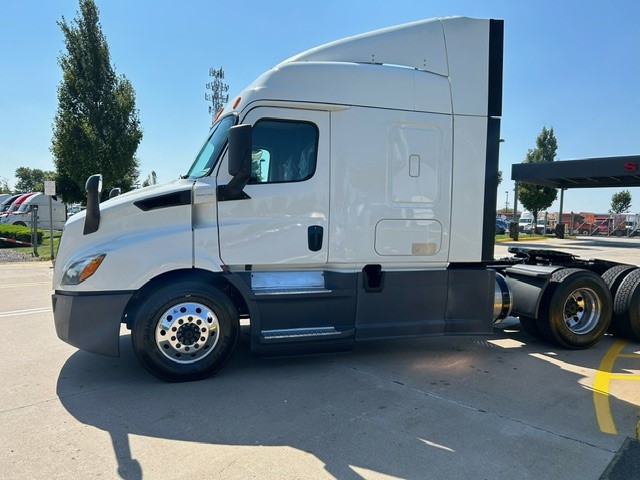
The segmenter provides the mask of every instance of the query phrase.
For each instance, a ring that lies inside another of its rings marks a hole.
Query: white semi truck
[[[609,328],[613,316],[621,333],[639,336],[638,304],[640,273],[635,267],[594,260],[584,261],[559,252],[517,249],[512,257],[494,261],[494,238],[502,93],[503,21],[450,17],[415,22],[347,38],[298,54],[260,76],[221,112],[186,176],[174,182],[130,192],[98,204],[101,180],[98,174],[87,181],[87,210],[68,219],[55,262],[53,308],[58,337],[82,350],[118,356],[120,325],[127,324],[137,358],[154,375],[170,381],[201,380],[222,368],[237,342],[240,318],[250,319],[251,350],[260,354],[289,354],[350,349],[355,342],[432,335],[491,334],[494,323],[514,312],[529,333],[568,348],[586,348],[596,343]]]

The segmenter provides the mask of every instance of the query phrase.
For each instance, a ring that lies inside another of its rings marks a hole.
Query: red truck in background
[[[572,213],[564,213],[562,217],[564,225],[571,225],[571,233],[575,235],[593,235],[616,236],[620,237],[625,236],[632,236],[631,233],[636,233],[637,227],[637,215],[621,214],[597,214],[589,212]],[[627,226],[632,226],[631,230]]]

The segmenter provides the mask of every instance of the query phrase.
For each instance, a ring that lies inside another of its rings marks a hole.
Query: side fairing
[[[454,194],[451,201],[452,214],[451,219],[451,253],[450,260],[455,263],[480,262],[482,258],[483,225],[485,206],[485,180],[488,173],[485,160],[487,129],[487,119],[483,117],[459,116],[455,119],[456,134],[454,141],[453,172],[453,181]]]
[[[332,128],[331,245],[328,261],[333,264],[347,263],[444,267],[448,261],[449,249],[451,186],[451,149],[452,135],[451,116],[427,113],[354,107],[348,110],[332,113],[331,124]]]

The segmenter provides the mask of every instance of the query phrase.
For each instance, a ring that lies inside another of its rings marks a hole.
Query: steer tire
[[[521,327],[523,331],[524,331],[533,337],[540,340],[548,340],[541,330],[536,318],[524,316],[519,317]]]
[[[581,269],[568,268],[558,270],[552,274],[550,281],[543,294],[539,315],[539,327],[544,336],[565,348],[572,349],[583,349],[591,347],[599,341],[608,329],[611,320],[612,310],[612,302],[611,293],[602,279],[593,272]]]
[[[637,268],[631,265],[617,265],[605,271],[602,275],[603,280],[609,289],[614,300],[614,311],[611,323],[608,330],[611,333],[617,336],[622,336],[623,334],[618,325],[619,324],[617,316],[615,312],[615,299],[620,286],[624,279]]]
[[[626,276],[620,285],[617,291],[614,302],[614,320],[616,328],[620,335],[631,340],[640,341],[640,268],[634,270]]]
[[[239,330],[239,321],[236,308],[226,295],[216,288],[201,282],[183,281],[158,289],[145,298],[138,309],[131,336],[134,352],[145,368],[157,377],[170,382],[181,382],[199,380],[211,376],[222,368],[230,357],[237,342]]]

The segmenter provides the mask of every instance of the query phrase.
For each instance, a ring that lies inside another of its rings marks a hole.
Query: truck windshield
[[[214,166],[227,140],[229,128],[234,125],[237,116],[229,115],[218,121],[213,127],[209,137],[201,149],[190,169],[186,178],[200,178],[208,175]]]

